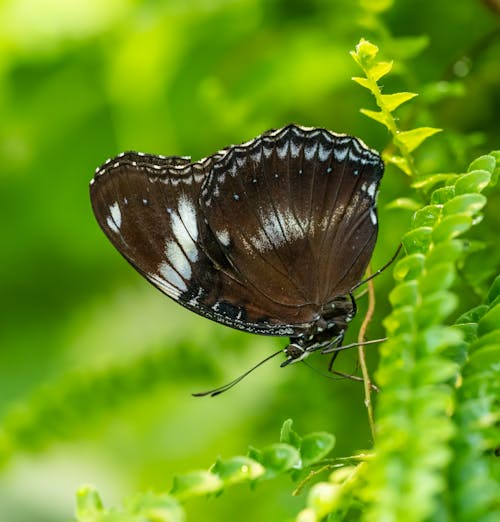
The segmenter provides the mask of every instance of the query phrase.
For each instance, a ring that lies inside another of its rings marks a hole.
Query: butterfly
[[[365,145],[360,139],[321,128],[310,128],[292,124],[268,131],[243,144],[230,146],[199,161],[180,156],[162,156],[126,151],[97,168],[90,186],[92,208],[100,226],[113,245],[137,271],[162,292],[189,310],[230,327],[256,334],[290,337],[282,366],[301,360],[316,350],[328,352],[341,344],[348,325],[356,313],[356,305],[352,292],[359,284],[372,255],[378,232],[376,197],[385,166],[379,154]]]

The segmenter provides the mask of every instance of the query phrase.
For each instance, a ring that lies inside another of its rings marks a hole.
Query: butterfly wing
[[[285,315],[280,304],[265,298],[244,282],[228,261],[200,212],[198,200],[201,186],[212,166],[226,152],[222,152],[199,162],[191,163],[188,158],[165,158],[134,153],[126,153],[105,163],[97,172],[90,186],[92,207],[99,224],[116,249],[143,275],[160,290],[184,306],[199,314],[232,327],[256,333],[285,336],[294,334],[298,330],[279,319]],[[297,322],[303,323],[307,317],[303,316]]]
[[[346,295],[362,276],[370,259],[377,235],[377,222],[375,198],[384,165],[379,156],[355,138],[335,134],[323,129],[308,129],[291,125],[277,131],[270,131],[246,145],[233,148],[213,166],[202,190],[201,205],[206,218],[225,255],[246,285],[254,288],[262,295],[279,301],[284,307],[283,311],[294,310],[291,315],[282,318],[293,323],[296,310],[313,309],[319,314],[322,306],[339,296]]]
[[[241,146],[230,147],[206,159],[191,163],[189,158],[152,156],[136,153],[126,153],[105,163],[97,172],[90,189],[93,209],[100,226],[117,249],[136,269],[165,294],[196,313],[235,328],[255,333],[288,336],[299,335],[320,317],[323,305],[348,292],[360,279],[370,259],[377,233],[375,194],[384,168],[379,156],[354,138],[334,134],[324,129],[308,129],[291,125],[277,131],[271,131]]]

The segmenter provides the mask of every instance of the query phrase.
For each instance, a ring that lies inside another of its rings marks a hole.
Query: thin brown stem
[[[300,482],[292,493],[293,496],[298,496],[301,492],[302,490],[309,481],[317,475],[328,469],[331,469],[335,466],[331,464],[327,464],[316,470],[311,470],[305,478]]]
[[[364,383],[365,403],[367,410],[370,428],[373,441],[375,440],[375,429],[371,392],[373,385],[371,381],[366,362],[364,346],[361,344],[358,347],[358,355]],[[358,338],[359,343],[363,343],[366,335],[366,331],[371,320],[372,320],[375,308],[375,297],[373,281],[369,279],[368,284],[368,293],[369,297],[368,302],[368,309],[359,331]],[[369,268],[367,273],[369,277],[371,273],[371,268]]]

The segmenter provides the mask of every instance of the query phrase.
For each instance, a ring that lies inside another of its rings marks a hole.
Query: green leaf
[[[451,239],[461,234],[467,230],[472,226],[472,217],[466,214],[455,214],[444,217],[438,225],[434,228],[433,239],[436,243],[450,239]]]
[[[371,82],[367,79],[362,77],[352,77],[352,80],[359,84],[365,88],[371,91],[372,90],[372,86]]]
[[[469,323],[478,323],[481,318],[486,314],[489,309],[489,306],[482,304],[484,305],[479,305],[475,307],[463,314],[456,320],[456,324]]]
[[[417,346],[421,347],[421,352],[425,354],[434,354],[439,353],[451,346],[454,350],[457,345],[463,342],[464,336],[463,332],[454,326],[452,327],[445,327],[438,325],[421,330],[418,334],[416,341]]]
[[[441,131],[441,129],[434,128],[428,127],[421,127],[407,131],[397,132],[396,139],[410,152],[416,149],[419,145],[429,137]]]
[[[500,325],[499,328],[483,335],[481,335],[478,339],[476,334],[475,338],[473,340],[473,345],[470,349],[471,354],[475,350],[487,345],[492,344],[498,344],[500,347]],[[477,329],[476,332],[477,333]]]
[[[416,278],[421,272],[424,266],[425,258],[423,254],[419,253],[415,253],[407,256],[398,261],[394,269],[394,276],[397,281],[411,280]]]
[[[458,372],[458,366],[457,364],[442,357],[430,356],[418,360],[415,370],[415,376],[418,380],[420,385],[429,385],[447,381],[455,377]]]
[[[461,213],[472,216],[478,212],[483,208],[487,201],[486,197],[481,194],[475,193],[470,193],[468,194],[462,194],[454,197],[444,204],[443,208],[443,212],[445,215]]]
[[[303,437],[302,443],[300,448],[300,452],[302,460],[302,467],[307,467],[325,457],[333,448],[335,444],[335,436],[326,432],[318,432],[309,434]]]
[[[392,311],[390,315],[385,318],[383,322],[387,332],[390,337],[402,334],[412,330],[414,326],[415,318],[414,312],[415,308],[414,306],[402,306]]]
[[[469,172],[477,170],[484,170],[493,173],[497,163],[495,157],[492,155],[483,155],[474,160],[469,166],[467,170]]]
[[[480,336],[499,328],[500,328],[500,304],[498,304],[490,309],[480,320],[478,324],[478,335]]]
[[[412,306],[416,306],[418,299],[418,286],[417,281],[407,281],[398,285],[390,292],[389,297],[390,302],[394,308],[407,305]]]
[[[408,232],[403,236],[402,241],[406,251],[410,254],[419,253],[424,253],[428,250],[432,237],[432,227],[419,227]]]
[[[473,322],[462,322],[459,324],[453,324],[453,328],[457,330],[461,333],[466,344],[474,342],[477,338],[477,324]],[[465,316],[466,314],[462,314]],[[468,348],[468,346],[465,347]]]
[[[224,484],[219,475],[213,473],[209,471],[204,470],[202,471],[195,471],[174,477],[173,486],[170,493],[176,497],[183,499],[192,496],[199,496],[217,492],[222,489]]]
[[[259,462],[264,466],[267,475],[272,475],[281,473],[295,467],[299,468],[301,460],[299,451],[294,447],[287,444],[278,443],[266,447],[260,451],[258,458]]]
[[[489,370],[495,370],[500,378],[500,344],[491,344],[482,347],[479,349],[472,352],[469,356],[467,367],[466,370],[468,374],[476,371]]]
[[[440,173],[442,174],[436,174],[424,177],[413,182],[412,185],[413,188],[423,189],[424,191],[428,191],[436,185],[443,184],[449,180],[457,177],[457,174]]]
[[[301,445],[302,439],[292,428],[293,424],[293,419],[288,419],[284,421],[284,422],[281,428],[280,435],[280,442],[291,445],[298,449],[299,449]]]
[[[389,125],[388,120],[386,114],[380,111],[374,111],[361,108],[360,112],[366,116],[382,124],[388,128],[389,128]]]
[[[475,170],[470,172],[459,177],[455,184],[455,192],[457,195],[461,194],[465,194],[473,192],[481,192],[489,183],[491,179],[491,173],[485,170]]]
[[[139,494],[126,503],[125,507],[128,512],[136,516],[124,518],[109,518],[109,522],[114,521],[122,520],[142,522],[142,521],[153,522],[184,522],[185,518],[184,512],[178,501],[169,495],[165,494],[157,494],[149,492],[144,494]]]
[[[103,510],[103,506],[102,501],[96,489],[91,485],[84,485],[79,488],[76,494],[76,517],[79,522],[92,522],[99,519],[99,515]]]
[[[427,259],[426,263],[429,267],[440,262],[445,262],[447,261],[454,262],[460,258],[464,250],[464,245],[462,241],[457,239],[449,239],[449,240],[433,244],[427,255]]]
[[[356,46],[355,50],[350,53],[356,60],[365,61],[373,59],[379,51],[378,47],[362,37],[359,42]]]
[[[451,186],[442,187],[434,190],[431,196],[431,204],[435,204],[442,205],[450,200],[455,197],[455,187]]]
[[[422,294],[429,294],[436,291],[443,290],[447,290],[453,283],[455,276],[455,268],[454,263],[447,262],[443,262],[432,266],[419,277],[419,286]]]
[[[394,111],[398,107],[404,103],[412,99],[418,95],[416,93],[408,92],[401,92],[397,93],[384,95],[381,95],[382,105],[390,112]]]
[[[496,298],[500,296],[500,275],[498,275],[495,279],[491,285],[488,293],[487,302],[491,304]]]
[[[255,460],[255,459],[243,456],[237,456],[224,460],[219,458],[212,467],[210,471],[220,477],[226,484],[230,484],[242,482],[250,480],[254,480],[265,474],[265,470],[261,464]]]
[[[418,210],[421,206],[421,204],[414,200],[410,198],[397,198],[385,206],[386,210],[400,209],[414,211]]]
[[[341,486],[336,484],[332,484],[327,482],[319,482],[312,487],[308,495],[307,505],[316,513],[318,521],[333,511],[340,498]]]
[[[458,300],[455,294],[447,291],[439,291],[424,297],[421,303],[417,308],[417,316],[418,324],[423,327],[428,327],[438,323],[447,317],[455,310],[458,303]]]
[[[396,166],[406,174],[410,176],[412,173],[411,169],[407,161],[403,156],[395,155],[384,153],[383,158],[386,163],[390,163]]]
[[[440,218],[442,210],[440,205],[429,205],[422,208],[415,213],[412,220],[412,225],[414,228],[423,227],[432,227],[437,221]]]
[[[379,62],[369,67],[367,71],[367,75],[372,77],[376,81],[387,74],[391,71],[393,64],[392,60],[389,62]]]

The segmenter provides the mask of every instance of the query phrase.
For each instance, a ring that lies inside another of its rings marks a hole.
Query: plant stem
[[[358,353],[359,361],[363,377],[365,398],[364,402],[367,409],[369,423],[373,442],[375,441],[375,429],[371,393],[372,384],[366,363],[364,346],[361,344],[358,347]],[[359,331],[358,338],[359,343],[364,343],[366,332],[369,322],[372,320],[375,308],[375,294],[372,280],[367,282],[369,299],[368,300],[368,309]],[[367,272],[368,278],[371,274],[370,267]]]

